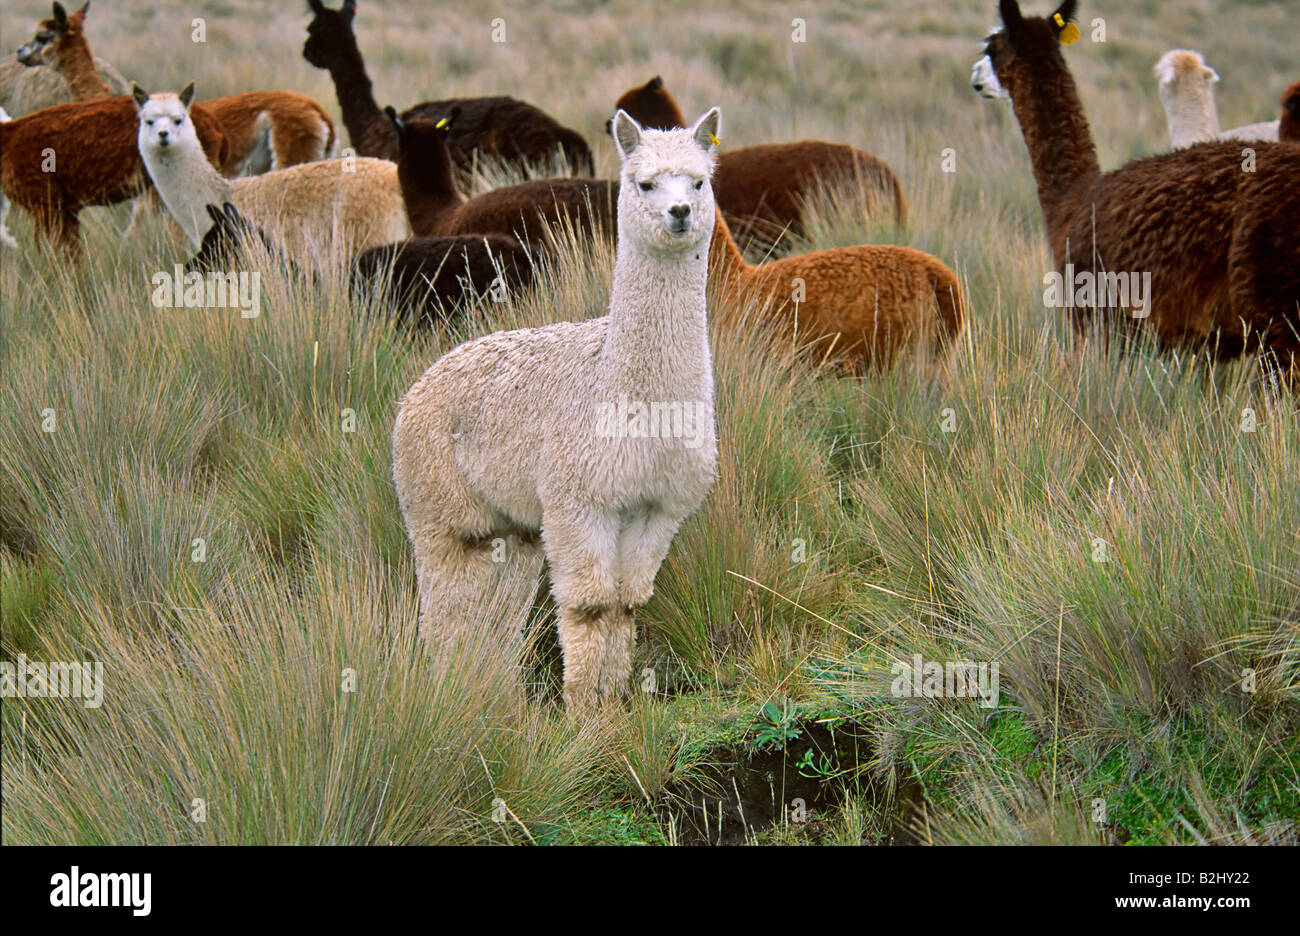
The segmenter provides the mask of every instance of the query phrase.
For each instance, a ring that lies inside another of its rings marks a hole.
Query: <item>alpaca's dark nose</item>
[[[684,220],[690,215],[691,207],[687,204],[680,204],[669,207],[669,212],[675,220]]]

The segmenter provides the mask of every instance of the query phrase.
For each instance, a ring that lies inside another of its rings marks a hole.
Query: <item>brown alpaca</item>
[[[113,204],[139,196],[149,181],[138,151],[136,105],[130,96],[54,106],[0,125],[0,194],[33,215],[36,240],[51,239],[75,256],[80,253],[79,212],[83,207]],[[213,165],[220,165],[227,159],[228,141],[217,119],[201,105],[195,105],[191,115],[205,151]]]
[[[417,236],[506,234],[533,248],[546,247],[545,228],[566,219],[582,234],[597,232],[612,239],[617,201],[617,184],[609,180],[573,178],[538,179],[503,187],[467,201],[458,190],[454,176],[454,162],[447,142],[460,113],[455,107],[436,123],[421,118],[407,122],[390,107],[386,110],[399,143],[398,176],[412,231]]]
[[[578,175],[593,175],[595,166],[588,145],[579,133],[563,126],[534,105],[508,97],[498,96],[428,101],[407,109],[401,115],[405,120],[426,119],[435,121],[455,107],[461,108],[461,131],[450,145],[455,164],[460,171],[469,172],[486,157],[504,162],[523,174],[548,163],[562,151],[572,172]],[[329,9],[319,0],[308,0],[313,17],[302,55],[310,65],[330,71],[351,142],[358,155],[397,160],[398,142],[392,126],[376,102],[352,26],[356,11],[356,0],[346,0],[338,10]]]
[[[113,96],[113,90],[98,72],[84,33],[84,23],[91,0],[87,0],[79,10],[69,16],[59,2],[53,2],[52,16],[38,22],[33,40],[18,49],[18,59],[22,64],[34,66],[42,62],[60,72],[68,86],[72,101],[82,101]]]
[[[252,175],[322,159],[331,154],[334,144],[333,122],[319,104],[305,95],[279,90],[236,94],[204,101],[204,108],[220,121],[229,141],[229,152],[219,170],[226,176]],[[38,23],[35,38],[20,50],[20,58],[34,60],[39,57],[57,69],[67,83],[75,101],[89,101],[112,96],[112,91],[95,70],[94,60],[83,28],[90,0],[79,11],[69,15],[58,2],[53,3],[53,16]]]
[[[745,262],[719,212],[710,246],[709,267],[712,276],[720,276],[719,299],[721,309],[765,308],[782,320],[782,331],[804,343],[816,343],[819,353],[857,370],[889,362],[901,350],[910,345],[938,348],[961,329],[965,309],[956,274],[937,258],[913,248],[889,245],[864,245],[830,249],[753,265]]]
[[[817,197],[823,186],[855,182],[876,193],[891,206],[897,223],[906,221],[906,203],[897,179],[887,164],[868,153],[847,145],[813,141],[767,144],[720,152],[714,180],[715,197],[726,219],[743,241],[756,235],[773,241],[786,231],[800,232],[802,210]],[[619,100],[616,109],[623,109],[645,128],[670,129],[686,126],[680,109],[658,75],[645,85],[628,91]]]
[[[1279,140],[1285,142],[1300,142],[1300,81],[1290,85],[1284,92],[1281,99],[1282,111],[1279,129]]]
[[[1003,29],[988,37],[983,75],[991,71],[1010,98],[1030,154],[1053,257],[1059,272],[1070,262],[1078,272],[1074,288],[1085,271],[1092,282],[1103,283],[1107,273],[1150,273],[1150,294],[1145,310],[1162,343],[1206,345],[1220,358],[1233,358],[1248,348],[1270,349],[1287,368],[1300,348],[1300,240],[1294,236],[1300,209],[1300,148],[1280,143],[1211,142],[1136,161],[1109,173],[1101,174],[1089,126],[1060,47],[1060,35],[1074,17],[1076,0],[1066,0],[1051,18],[1023,18],[1016,0],[1000,0]],[[1075,308],[1075,323],[1086,322],[1093,308]],[[1110,307],[1123,306],[1110,286]]]

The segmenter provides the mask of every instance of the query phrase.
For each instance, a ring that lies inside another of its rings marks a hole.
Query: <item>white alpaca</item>
[[[257,176],[226,179],[208,162],[187,111],[193,96],[193,82],[179,94],[149,94],[133,84],[139,116],[138,146],[143,162],[163,202],[196,248],[213,222],[206,206],[232,202],[241,214],[282,244],[289,257],[306,260],[320,257],[322,247],[349,257],[360,251],[406,239],[411,235],[394,162],[358,157],[308,163]]]
[[[1217,139],[1278,141],[1279,121],[1262,122],[1222,131],[1217,113],[1214,84],[1220,81],[1218,73],[1206,64],[1200,52],[1178,49],[1165,53],[1154,67],[1159,93],[1167,117],[1172,147],[1179,148]]]
[[[10,208],[10,203],[4,195],[0,192],[0,245],[13,249],[18,249],[17,243],[8,230],[5,222]],[[4,109],[0,107],[0,122],[8,122],[12,119]]]
[[[503,584],[516,590],[510,613],[496,624],[507,634],[516,631],[535,589],[545,551],[564,659],[565,704],[572,714],[589,713],[601,699],[626,693],[635,634],[631,611],[651,598],[654,578],[683,519],[700,507],[718,471],[713,386],[705,302],[708,248],[715,218],[711,182],[721,115],[714,107],[689,130],[643,130],[622,110],[614,117],[613,134],[622,162],[616,262],[608,316],[590,320],[492,334],[460,346],[439,359],[404,395],[394,428],[394,480],[414,554],[421,598],[420,633],[435,642],[489,617],[488,600]],[[648,414],[651,403],[659,415],[676,414],[651,427],[628,416]]]

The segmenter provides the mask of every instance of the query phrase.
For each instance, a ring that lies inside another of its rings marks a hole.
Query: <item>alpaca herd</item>
[[[556,325],[487,334],[440,356],[401,399],[393,431],[393,481],[416,563],[420,634],[436,652],[488,618],[506,640],[521,629],[544,565],[557,610],[567,710],[584,716],[628,692],[637,609],[646,603],[678,527],[705,501],[718,471],[710,317],[718,340],[758,323],[827,364],[826,379],[885,367],[910,349],[931,360],[948,360],[971,311],[956,271],[912,246],[863,244],[751,262],[745,258],[797,242],[813,204],[855,192],[862,211],[905,230],[908,214],[903,185],[888,164],[856,146],[808,139],[724,150],[717,106],[689,125],[661,76],[622,94],[605,126],[620,163],[617,180],[598,178],[588,141],[530,103],[510,97],[456,98],[380,107],[354,31],[357,0],[333,9],[313,0],[302,57],[332,79],[349,147],[341,149],[331,117],[315,100],[289,90],[260,90],[196,101],[193,82],[178,93],[149,93],[93,54],[88,2],[71,14],[58,2],[14,60],[0,66],[0,253],[22,249],[5,225],[11,203],[30,217],[35,241],[79,258],[81,209],[138,199],[126,238],[155,204],[196,251],[186,269],[208,273],[269,260],[318,279],[344,274],[356,303],[389,312],[407,331],[442,330],[485,293],[497,298],[546,289],[545,259],[576,237],[614,244],[613,284],[605,316],[589,319],[573,308]],[[1151,277],[1148,299],[1106,304],[1131,324],[1145,320],[1162,344],[1204,346],[1220,359],[1260,352],[1298,387],[1300,368],[1300,81],[1283,92],[1279,121],[1222,131],[1214,101],[1215,72],[1196,51],[1172,49],[1154,67],[1174,149],[1104,173],[1062,46],[1071,42],[1077,0],[1067,0],[1049,17],[1026,17],[1015,0],[1000,0],[1000,18],[971,74],[976,93],[1009,101],[1026,142],[1055,268],[1106,279],[1137,270]],[[480,169],[500,165],[522,181],[467,198]],[[662,432],[627,431],[628,400],[658,415]],[[1079,327],[1098,315],[1097,305],[1073,307]]]

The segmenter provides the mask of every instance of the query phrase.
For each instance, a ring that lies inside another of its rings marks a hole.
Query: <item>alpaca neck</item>
[[[710,245],[708,267],[719,279],[719,288],[723,299],[728,301],[733,298],[738,288],[741,277],[751,269],[738,248],[720,211],[715,208],[715,226]]]
[[[372,127],[378,124],[388,126],[387,118],[379,107],[373,95],[373,85],[367,74],[359,49],[353,41],[350,48],[343,50],[333,58],[328,68],[334,83],[344,122],[354,146],[358,145]]]
[[[197,248],[212,223],[205,207],[210,204],[220,205],[232,200],[232,186],[211,164],[198,143],[188,146],[174,146],[164,151],[153,149],[143,156],[148,173],[168,210]]]
[[[601,358],[599,386],[608,393],[625,392],[634,399],[670,401],[707,392],[711,399],[711,369],[706,312],[707,253],[702,245],[684,256],[640,252],[620,238],[617,250],[607,332]]]
[[[1174,93],[1166,95],[1162,90],[1162,102],[1165,108],[1170,130],[1171,146],[1181,147],[1215,139],[1221,131],[1213,92],[1209,85],[1202,82],[1199,87],[1181,88]]]
[[[1096,150],[1074,81],[1058,52],[1053,74],[1047,75],[1037,74],[1022,83],[1032,90],[1013,96],[1013,107],[1028,148],[1037,185],[1040,203],[1046,216],[1076,189],[1090,184],[1100,173]]]
[[[97,72],[92,54],[84,37],[78,37],[62,44],[58,49],[56,57],[56,67],[63,77],[69,88],[74,101],[83,102],[112,96],[112,90]]]
[[[440,228],[441,221],[464,201],[457,187],[453,173],[450,155],[445,152],[438,154],[403,154],[398,162],[398,175],[404,203],[412,230],[417,236],[435,234]]]

